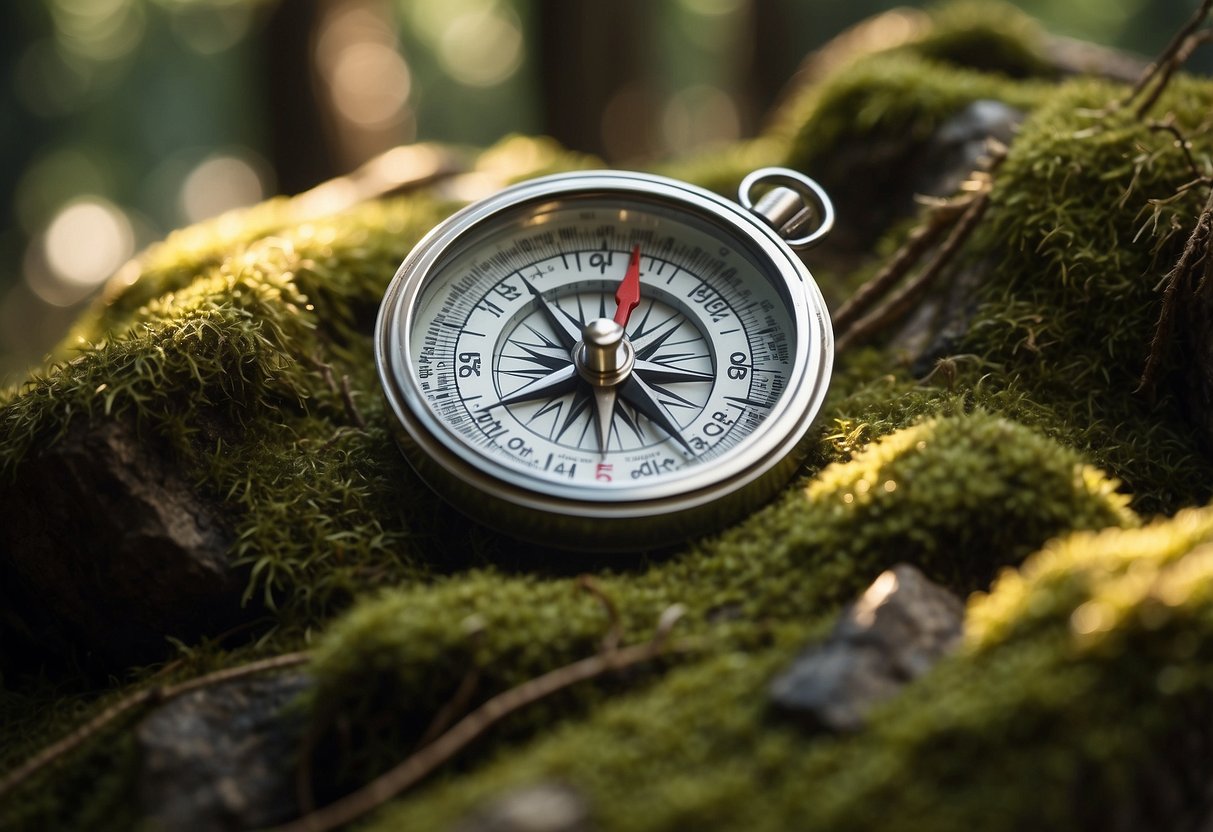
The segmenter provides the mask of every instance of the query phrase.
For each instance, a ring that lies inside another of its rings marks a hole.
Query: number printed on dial
[[[570,199],[517,215],[499,216],[439,264],[417,299],[410,329],[411,371],[428,407],[452,444],[552,485],[567,483],[614,490],[681,477],[723,459],[761,427],[787,386],[795,357],[796,336],[784,282],[745,242],[689,212],[656,203],[606,196],[591,201]]]

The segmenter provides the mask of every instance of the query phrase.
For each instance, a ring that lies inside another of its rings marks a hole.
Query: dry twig
[[[1209,257],[1210,239],[1213,232],[1213,189],[1211,189],[1203,209],[1176,263],[1164,278],[1165,291],[1149,354],[1136,392],[1146,392],[1153,394],[1157,380],[1157,375],[1169,344],[1175,311],[1181,299],[1180,288],[1190,286],[1192,278]]]
[[[5,796],[30,777],[84,744],[121,717],[144,705],[163,703],[195,690],[252,675],[302,664],[310,660],[310,653],[300,651],[214,672],[197,678],[176,684],[145,688],[119,700],[57,742],[49,746],[0,779],[0,797]]]
[[[686,641],[667,646],[668,634],[684,610],[679,604],[662,613],[653,639],[645,644],[633,645],[597,654],[549,672],[493,697],[466,716],[432,743],[422,748],[400,764],[353,793],[319,810],[278,828],[274,832],[327,832],[363,816],[415,784],[451,759],[500,720],[521,709],[573,685],[652,660],[667,652],[686,652],[695,646]]]
[[[1205,172],[1201,170],[1191,152],[1191,142],[1176,124],[1174,113],[1168,113],[1164,119],[1147,121],[1147,127],[1152,131],[1170,133],[1175,139],[1175,144],[1182,152],[1194,177],[1194,181],[1206,181],[1210,178]]]
[[[332,365],[325,362],[311,355],[305,355],[303,359],[321,374],[321,377],[330,391],[335,394],[339,393],[338,385],[336,383]]]
[[[591,594],[600,602],[607,614],[609,623],[609,630],[603,641],[602,649],[608,652],[617,649],[622,640],[623,632],[621,618],[615,603],[604,591],[593,577],[584,573],[577,578],[576,583],[579,588]]]
[[[354,396],[348,375],[342,375],[341,380],[341,396],[348,415],[355,425],[360,429],[365,430],[367,425],[354,400]]]
[[[989,191],[985,190],[978,193],[971,199],[946,239],[923,270],[895,293],[889,296],[873,311],[856,321],[840,335],[837,341],[837,350],[841,352],[881,331],[907,314],[947,265],[951,262],[970,235],[988,206]]]
[[[920,225],[916,227],[882,270],[862,286],[832,316],[838,353],[870,337],[905,315],[935,279],[953,259],[971,234],[987,206],[992,185],[991,175],[1006,158],[1008,148],[1000,142],[989,141],[985,158],[961,187],[968,195],[936,204]],[[894,288],[935,245],[946,232],[947,237],[921,272],[897,292]]]
[[[473,658],[466,672],[453,695],[438,712],[418,742],[418,747],[423,747],[448,730],[458,716],[465,713],[480,682],[481,669],[475,658],[476,648],[484,637],[484,621],[475,615],[469,633],[469,638],[473,643],[472,648]]]
[[[1207,29],[1195,33],[1186,38],[1179,49],[1162,67],[1157,74],[1158,79],[1149,92],[1141,100],[1135,109],[1135,115],[1139,118],[1143,118],[1155,104],[1166,88],[1175,72],[1188,61],[1195,50],[1200,46],[1213,40],[1213,29]]]
[[[1136,117],[1141,118],[1149,111],[1169,82],[1171,77],[1190,57],[1195,48],[1210,38],[1210,31],[1198,32],[1213,10],[1213,0],[1202,0],[1201,4],[1189,19],[1176,33],[1157,59],[1146,68],[1130,92],[1120,103],[1122,107],[1129,105],[1140,96],[1144,96],[1135,109]],[[1147,95],[1146,89],[1154,84]]]
[[[932,207],[925,220],[911,231],[907,239],[889,261],[876,275],[859,287],[851,297],[839,307],[833,316],[833,324],[836,331],[843,332],[857,319],[903,278],[918,261],[960,216],[972,201],[972,197],[947,201]]]

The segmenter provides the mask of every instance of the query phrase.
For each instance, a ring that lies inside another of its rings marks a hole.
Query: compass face
[[[496,499],[550,512],[617,519],[679,509],[679,500],[710,502],[726,490],[743,486],[786,456],[804,432],[824,392],[832,343],[819,293],[801,265],[758,219],[717,197],[655,176],[592,173],[539,180],[465,211],[431,234],[406,261],[385,298],[378,331],[378,356],[390,405],[419,451],[453,476]]]

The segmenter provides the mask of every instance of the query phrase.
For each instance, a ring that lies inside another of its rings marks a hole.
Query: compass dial
[[[805,430],[824,392],[832,342],[819,293],[802,266],[755,215],[697,189],[655,177],[602,173],[549,178],[514,189],[467,210],[433,232],[406,261],[384,300],[378,335],[379,360],[389,402],[401,422],[406,453],[430,483],[470,513],[525,536],[537,536],[506,516],[518,507],[531,527],[547,518],[578,517],[584,528],[626,545],[623,525],[636,518],[683,514],[746,487],[783,462]],[[493,506],[486,515],[473,507],[481,496]]]
[[[540,310],[533,308],[506,333],[501,349],[495,352],[492,384],[497,401],[512,401],[505,405],[513,419],[543,442],[586,460],[585,449],[591,449],[595,458],[601,454],[595,432],[595,408],[592,384],[574,374],[575,360]],[[677,307],[675,300],[655,292],[641,301],[626,332],[634,348],[637,362],[632,372],[651,387],[678,432],[688,431],[709,401],[716,380],[712,345],[696,321]],[[606,456],[649,456],[646,452],[670,441],[670,435],[625,398],[617,402],[607,434]],[[589,285],[554,293],[550,305],[573,320],[586,321],[609,316],[605,310],[614,306],[614,286]],[[553,380],[568,377],[570,383],[549,388]]]

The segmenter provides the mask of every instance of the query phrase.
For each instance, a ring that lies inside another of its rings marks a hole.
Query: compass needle
[[[641,249],[639,243],[633,247],[626,273],[615,293],[615,299],[617,307],[613,318],[616,323],[625,328],[631,313],[639,303],[641,298],[640,279],[640,263]]]
[[[542,398],[548,398],[570,392],[575,388],[577,381],[576,373],[572,363],[526,385],[507,396],[501,398],[495,404],[486,405],[483,409],[505,405],[510,405]]]
[[[715,376],[710,373],[671,367],[655,362],[636,359],[634,369],[648,384],[658,384],[688,382],[710,382],[715,380]]]
[[[567,349],[573,347],[580,335],[580,325],[563,310],[553,306],[535,286],[524,277],[519,277],[526,289],[537,299],[539,306],[552,328],[561,345]]]
[[[616,392],[614,387],[595,387],[594,391],[596,414],[597,431],[600,455],[600,459],[605,460],[607,455],[611,425],[615,408]]]
[[[657,425],[689,453],[694,454],[694,450],[683,436],[680,428],[661,406],[653,390],[637,376],[633,376],[622,384],[619,394],[648,419]]]
[[[766,169],[747,177],[738,204],[688,184],[647,174],[589,170],[523,182],[470,205],[436,226],[408,255],[385,293],[376,328],[376,360],[390,413],[397,423],[401,449],[425,482],[465,513],[507,533],[559,548],[602,550],[648,549],[716,529],[776,492],[803,456],[803,439],[824,397],[832,363],[833,337],[823,298],[791,245],[808,246],[828,231],[833,211],[817,184],[792,170]],[[803,239],[785,241],[781,227],[792,209],[819,222]],[[761,181],[768,192],[753,206],[749,194]]]

